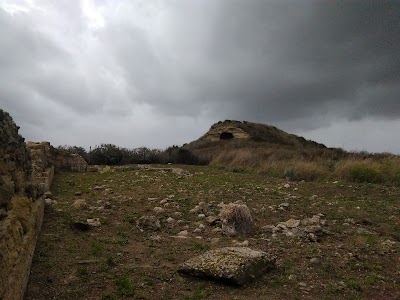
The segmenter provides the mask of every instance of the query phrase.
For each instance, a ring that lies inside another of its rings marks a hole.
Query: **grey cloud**
[[[77,135],[77,142],[87,143],[87,136],[93,137],[91,144],[104,138],[90,122],[108,120],[108,126],[102,133],[135,131],[141,144],[149,141],[144,133],[149,126],[139,126],[139,121],[156,124],[173,132],[186,120],[187,126],[182,136],[172,136],[170,140],[189,141],[196,137],[214,121],[228,118],[273,123],[289,131],[321,132],[322,128],[334,127],[337,122],[360,122],[378,120],[394,122],[400,118],[400,54],[400,1],[262,1],[228,0],[206,1],[119,1],[93,1],[95,7],[101,10],[105,26],[93,29],[89,23],[91,16],[85,14],[81,1],[37,1],[38,7],[31,7],[29,11],[12,15],[0,9],[0,105],[12,113],[20,123],[30,128],[25,131],[31,136],[38,137],[37,131],[53,123],[52,136],[69,131],[71,139]],[[77,125],[61,130],[62,125],[68,123]],[[154,127],[148,131],[158,132]],[[163,146],[168,138],[163,137]],[[78,135],[84,132],[86,137]]]

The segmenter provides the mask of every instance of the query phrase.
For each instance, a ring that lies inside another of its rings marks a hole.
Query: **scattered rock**
[[[318,214],[310,218],[306,218],[302,220],[290,219],[284,222],[280,222],[275,226],[271,225],[263,226],[262,229],[267,232],[272,233],[272,237],[276,237],[278,233],[284,234],[288,237],[299,237],[307,241],[314,242],[320,241],[318,240],[325,232],[322,226],[325,224],[325,220],[321,219],[324,215],[322,214]]]
[[[387,239],[388,240],[384,240],[381,244],[380,252],[381,254],[394,253],[398,250],[396,250],[396,245],[397,245],[396,241],[391,240]]]
[[[160,230],[161,226],[159,219],[158,220],[155,216],[149,215],[145,215],[147,216],[142,216],[137,222],[137,227],[142,231],[148,230],[149,231],[155,231]]]
[[[290,188],[290,184],[286,183],[284,186],[284,188]]]
[[[87,218],[87,223],[91,226],[96,227],[101,226],[101,223],[99,219],[97,218],[89,218],[88,220]]]
[[[160,207],[154,207],[153,211],[156,213],[160,213],[164,212],[164,209]]]
[[[177,236],[182,238],[186,238],[190,235],[189,234],[187,230],[182,230],[184,231],[180,231],[177,235]]]
[[[311,258],[310,261],[310,263],[314,264],[318,264],[319,263],[319,259],[317,258]]]
[[[203,210],[202,206],[200,205],[196,205],[194,208],[189,211],[190,213],[194,214],[198,213]]]
[[[213,229],[212,232],[215,233],[221,233],[222,231],[223,230],[219,227],[217,227]]]
[[[287,210],[289,208],[290,204],[288,203],[283,203],[279,204],[277,209],[280,210]]]
[[[303,282],[301,282],[297,285],[299,285],[299,287],[303,288],[307,287],[307,284]]]
[[[316,234],[318,235],[323,233],[323,228],[319,225],[310,225],[312,226],[308,226],[304,227],[304,231],[307,233],[311,233]]]
[[[184,263],[179,267],[178,272],[181,274],[193,276],[205,279],[209,279],[221,281],[235,285],[242,285],[252,280],[261,276],[268,271],[274,268],[276,258],[273,256],[264,252],[258,251],[245,247],[228,247],[209,251],[204,254],[189,260]]]
[[[89,207],[85,199],[79,199],[75,201],[72,206],[73,206],[74,209],[87,209]]]
[[[166,219],[166,222],[168,223],[172,223],[176,220],[174,218],[170,217]]]
[[[227,235],[232,236],[240,234],[247,234],[251,232],[254,228],[254,223],[249,209],[246,205],[242,204],[231,203],[224,206],[221,211],[219,216],[221,220],[222,224],[222,232]]]
[[[190,175],[190,172],[186,170],[179,168],[172,168],[172,172],[178,175],[182,176],[186,176]]]
[[[249,244],[248,240],[242,241],[244,242],[239,242],[235,240],[232,241],[235,246],[240,247],[245,247],[249,246]]]
[[[99,170],[99,166],[97,165],[88,165],[86,169],[87,172],[98,172]]]
[[[285,222],[279,223],[285,225],[286,228],[295,228],[299,226],[300,224],[300,220],[292,219],[290,219]]]
[[[201,219],[205,218],[205,214],[198,214],[198,218],[202,218]]]
[[[215,216],[209,216],[204,220],[209,224],[207,225],[214,226],[220,221],[220,218]]]
[[[76,193],[75,191],[75,196],[81,196],[83,194],[82,191],[77,191]]]
[[[98,171],[102,174],[110,171],[111,170],[110,166],[106,166]]]
[[[317,225],[321,224],[323,225],[325,224],[325,220],[320,219],[324,217],[324,215],[322,214],[317,214],[319,215],[314,215],[310,218],[306,218],[301,221],[301,224],[304,226],[313,225]]]
[[[160,201],[160,205],[164,205],[164,204],[168,203],[169,199],[167,198],[165,199],[164,199]]]

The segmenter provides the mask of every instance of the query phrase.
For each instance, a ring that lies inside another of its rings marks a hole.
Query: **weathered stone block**
[[[204,254],[189,260],[182,264],[178,270],[179,273],[196,277],[215,280],[235,285],[242,285],[262,275],[275,267],[275,257],[265,252],[253,250],[246,247],[228,247],[209,251]]]

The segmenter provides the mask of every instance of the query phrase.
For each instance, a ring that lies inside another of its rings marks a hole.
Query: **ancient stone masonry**
[[[59,171],[86,172],[88,166],[87,162],[78,154],[72,154],[64,150],[57,149],[51,146],[49,142],[28,142],[27,146],[30,150],[32,157],[34,171],[37,173],[43,172],[43,170],[46,170],[52,166],[54,166],[54,171],[58,172]]]
[[[35,182],[33,175],[30,154],[25,145],[24,139],[18,133],[18,128],[13,121],[9,114],[0,109],[0,299],[7,300],[22,299],[25,288],[27,283],[33,254],[37,238],[42,222],[44,210],[44,201],[42,195],[44,191]]]
[[[87,163],[81,156],[54,148],[47,142],[34,143],[30,142],[26,145],[23,137],[18,134],[19,127],[13,121],[9,114],[0,109],[0,300],[7,300],[22,299],[28,280],[32,258],[43,218],[45,204],[43,194],[50,189],[55,171],[66,171],[85,172],[87,168]]]

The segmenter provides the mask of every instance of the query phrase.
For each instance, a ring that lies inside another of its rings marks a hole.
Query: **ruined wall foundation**
[[[31,264],[37,240],[43,220],[45,203],[43,195],[49,190],[54,176],[54,172],[64,170],[81,172],[87,170],[87,163],[82,157],[55,149],[47,142],[25,144],[24,138],[18,134],[19,127],[13,121],[10,115],[0,109],[0,300],[22,300],[28,282]]]

